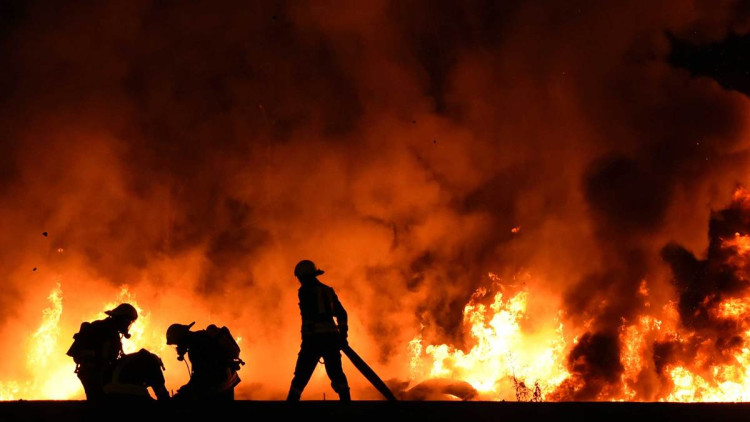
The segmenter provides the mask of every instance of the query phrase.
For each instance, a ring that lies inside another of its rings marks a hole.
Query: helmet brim
[[[138,317],[138,313],[135,307],[127,303],[123,303],[112,309],[104,311],[103,313],[111,317],[116,318],[127,318],[128,320],[135,321]]]
[[[173,324],[169,327],[167,331],[166,345],[178,345],[180,342],[177,337],[183,338],[186,334],[190,333],[190,329],[195,325],[195,321],[187,325],[177,323]],[[170,334],[174,328],[176,329],[174,334]]]
[[[138,318],[134,319],[130,316],[119,314],[115,313],[114,310],[107,310],[109,311],[104,311],[105,314],[111,317],[115,318],[119,316],[122,317],[126,318],[130,320],[134,321]]]

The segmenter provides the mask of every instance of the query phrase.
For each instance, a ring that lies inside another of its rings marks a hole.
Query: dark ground
[[[293,405],[281,402],[237,401],[226,406],[168,403],[145,403],[96,407],[84,402],[72,401],[51,402],[47,401],[0,402],[0,421],[61,421],[94,420],[101,421],[124,420],[135,422],[147,420],[178,421],[259,421],[263,420],[292,421],[371,421],[387,422],[408,421],[599,421],[722,421],[750,419],[750,403],[727,404],[621,403],[575,403],[457,402],[356,402],[346,405],[335,402],[304,402]]]

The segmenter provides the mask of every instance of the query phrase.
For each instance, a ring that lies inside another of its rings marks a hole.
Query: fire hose
[[[349,358],[352,363],[379,392],[389,401],[397,401],[397,399],[388,387],[374,371],[347,343],[341,349],[344,354]]]

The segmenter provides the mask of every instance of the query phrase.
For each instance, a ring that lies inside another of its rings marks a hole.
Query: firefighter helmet
[[[300,278],[305,277],[312,277],[324,274],[324,271],[320,270],[316,266],[312,261],[308,260],[302,260],[295,266],[294,273],[295,276]]]
[[[168,327],[166,334],[166,341],[168,345],[175,345],[181,342],[184,337],[190,332],[190,328],[196,323],[194,321],[188,325],[180,324],[173,324]]]
[[[104,313],[112,317],[122,317],[130,321],[134,321],[138,318],[138,314],[136,309],[131,305],[127,303],[122,303],[113,309],[105,311]]]

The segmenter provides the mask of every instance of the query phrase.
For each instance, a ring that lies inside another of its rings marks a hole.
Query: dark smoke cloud
[[[573,348],[568,357],[568,366],[572,375],[556,390],[554,399],[592,400],[600,398],[599,394],[608,386],[616,384],[623,369],[619,359],[619,341],[616,335],[592,334],[586,333]]]
[[[594,320],[568,361],[578,382],[564,398],[595,399],[620,373],[616,328],[643,308],[636,291],[641,281],[661,265],[658,252],[667,239],[695,242],[709,205],[723,201],[746,164],[743,139],[746,98],[668,65],[668,31],[676,36],[698,31],[712,41],[745,23],[732,3],[676,2],[625,4],[594,2],[354,2],[350,4],[281,2],[74,2],[18,2],[4,6],[0,38],[0,172],[2,269],[8,274],[1,300],[0,323],[19,310],[19,300],[43,288],[28,281],[27,267],[44,258],[40,273],[81,266],[91,278],[114,286],[126,283],[192,291],[217,315],[229,315],[264,340],[286,331],[289,345],[296,341],[297,319],[290,268],[302,257],[317,260],[346,304],[374,358],[398,368],[405,344],[424,326],[425,340],[462,342],[461,310],[490,270],[508,278],[524,267],[539,277],[538,288],[562,292],[566,317],[575,325]],[[34,235],[49,229],[51,242],[42,252]],[[687,215],[678,228],[670,224],[675,215]],[[514,237],[509,229],[521,225],[522,233]],[[64,245],[67,256],[52,253]]]
[[[667,245],[662,251],[662,257],[670,266],[674,277],[673,282],[679,297],[678,308],[681,324],[696,335],[687,342],[661,342],[654,353],[660,368],[670,363],[690,361],[694,359],[699,350],[710,343],[713,359],[719,361],[730,358],[734,352],[745,346],[741,335],[746,329],[743,321],[717,314],[719,304],[726,299],[742,297],[747,291],[746,266],[741,259],[736,263],[740,253],[737,248],[722,244],[738,235],[747,235],[750,231],[750,217],[745,200],[741,198],[734,200],[730,206],[712,214],[709,226],[709,244],[706,259],[699,259],[686,249],[676,244]]]
[[[607,338],[611,347],[591,347],[581,343],[570,353],[591,361],[620,362],[618,326],[644,311],[644,300],[638,293],[639,286],[657,264],[654,260],[660,236],[666,226],[665,221],[675,206],[676,192],[699,188],[707,180],[729,169],[721,162],[727,162],[727,153],[737,146],[743,129],[744,99],[731,95],[718,95],[714,85],[685,89],[685,80],[678,76],[668,76],[660,65],[653,66],[648,72],[637,71],[663,54],[663,41],[654,38],[649,42],[637,37],[622,58],[621,66],[628,71],[605,75],[612,88],[608,93],[589,92],[590,100],[586,102],[598,120],[615,125],[607,131],[610,152],[590,163],[583,179],[583,190],[607,270],[583,277],[566,295],[568,312],[594,319],[594,338]],[[578,399],[595,399],[612,383],[616,383],[622,367],[616,365],[600,368],[577,365],[571,361],[570,366],[574,381],[577,377],[585,381],[569,396]],[[602,107],[606,104],[619,104],[612,107]],[[711,160],[719,161],[719,169]],[[602,89],[601,85],[592,88]]]

